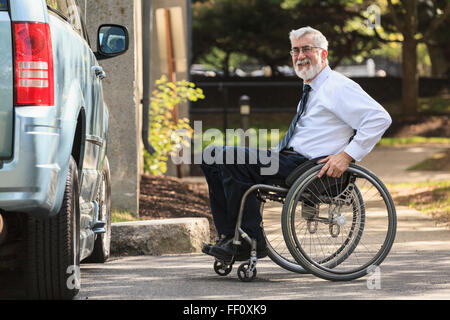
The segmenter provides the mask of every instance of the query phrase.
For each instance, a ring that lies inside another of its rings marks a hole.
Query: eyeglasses
[[[318,47],[306,45],[307,46],[297,47],[293,47],[290,52],[290,55],[293,56],[297,56],[302,52],[305,54],[307,54],[311,52],[313,48],[323,49],[320,47]]]

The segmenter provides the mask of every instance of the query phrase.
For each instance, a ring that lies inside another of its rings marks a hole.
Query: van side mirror
[[[127,28],[124,26],[112,24],[101,24],[98,30],[97,37],[97,51],[95,54],[97,60],[101,60],[106,59],[117,56],[124,53],[128,50],[129,44],[129,37]]]

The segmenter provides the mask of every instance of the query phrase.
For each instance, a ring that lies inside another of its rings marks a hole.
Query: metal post
[[[241,128],[246,132],[249,128],[250,127],[249,118],[251,110],[250,105],[250,98],[246,95],[242,95],[239,100],[241,124]],[[246,141],[242,141],[243,145],[248,146],[249,146],[248,136],[244,136]]]
[[[223,129],[224,143],[224,147],[226,144],[226,129],[228,128],[228,124],[227,117],[229,99],[228,92],[228,88],[225,84],[223,87],[223,99],[224,103],[223,110],[223,123],[224,127]]]
[[[149,139],[149,118],[150,96],[150,49],[152,26],[151,1],[142,1],[142,26],[143,66],[143,93],[142,104],[143,108],[142,131],[142,140],[145,148],[149,154],[153,154],[155,151],[154,147],[150,144]]]

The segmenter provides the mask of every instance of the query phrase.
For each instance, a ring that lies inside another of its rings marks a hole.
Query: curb
[[[205,242],[209,242],[210,237],[209,226],[209,221],[205,218],[176,218],[172,219],[148,220],[114,223],[111,226],[111,254],[116,256],[121,255],[135,256],[140,255],[157,255],[170,254],[197,253],[201,252],[202,247]]]

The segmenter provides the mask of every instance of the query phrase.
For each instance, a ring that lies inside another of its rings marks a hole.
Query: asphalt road
[[[329,299],[450,299],[450,230],[436,226],[432,220],[414,210],[397,206],[398,224],[396,240],[389,255],[380,267],[380,277],[375,280],[374,273],[350,282],[332,282],[320,279],[312,275],[296,274],[283,269],[267,258],[260,260],[257,266],[258,276],[252,283],[244,283],[239,280],[236,273],[238,262],[234,266],[234,270],[225,277],[218,276],[212,269],[213,259],[203,254],[193,254],[154,256],[114,257],[104,264],[82,264],[82,289],[76,299],[103,300],[157,299],[178,300],[235,300],[248,299],[252,300]],[[0,285],[0,299],[20,299],[24,297],[20,287],[21,276],[17,273],[9,273]]]
[[[320,279],[312,275],[295,274],[280,267],[267,258],[259,261],[257,266],[258,276],[252,283],[244,283],[239,280],[236,273],[238,262],[234,266],[234,270],[225,277],[218,276],[213,269],[213,259],[203,254],[128,257],[116,258],[104,265],[82,264],[82,290],[77,298],[82,299],[239,299],[450,299],[450,230],[436,226],[430,217],[408,208],[396,206],[398,221],[396,240],[389,255],[380,267],[379,278],[375,279],[374,274],[349,282],[332,282]],[[406,171],[407,168],[429,157],[444,148],[441,146],[433,147],[377,148],[365,158],[361,164],[374,172],[386,183],[450,179],[450,172],[420,172]]]
[[[239,280],[236,273],[238,262],[231,273],[224,277],[218,276],[212,269],[213,259],[203,254],[194,254],[159,256],[144,256],[115,258],[103,265],[82,264],[82,289],[78,297],[80,299],[204,299],[212,300],[217,299],[265,299],[269,300],[276,299],[450,299],[450,230],[436,227],[433,221],[414,210],[398,206],[398,231],[395,243],[389,255],[380,267],[380,276],[376,281],[374,273],[350,282],[332,282],[320,279],[312,275],[299,275],[283,269],[267,258],[259,261],[257,266],[258,276],[252,283],[244,283]]]
[[[350,282],[332,282],[320,279],[312,275],[299,275],[283,269],[267,258],[259,261],[257,266],[258,276],[252,283],[242,283],[235,274],[239,263],[235,264],[234,269],[228,276],[220,277],[212,270],[213,259],[203,254],[194,254],[155,256],[116,257],[104,264],[82,264],[82,288],[77,298],[81,300],[127,299],[208,300],[250,299],[254,300],[327,299],[450,299],[450,230],[439,227],[427,216],[409,208],[397,206],[398,223],[396,240],[390,253],[381,266],[376,278],[372,274]],[[432,177],[423,172],[419,177],[413,172],[404,172],[405,168],[429,156],[439,149],[424,150],[408,148],[384,153],[383,149],[372,152],[363,164],[389,183],[433,179],[449,179],[449,173],[432,173]],[[24,298],[20,285],[21,275],[17,273],[2,273],[0,277],[0,299],[11,299]]]

